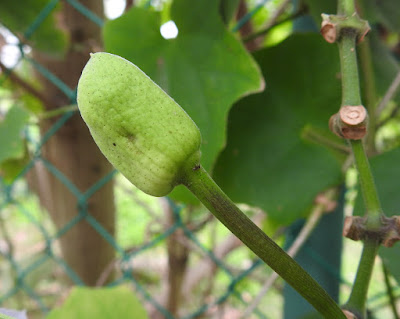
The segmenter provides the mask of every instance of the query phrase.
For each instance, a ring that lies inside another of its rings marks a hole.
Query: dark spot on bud
[[[116,146],[116,143],[113,143],[113,146]]]

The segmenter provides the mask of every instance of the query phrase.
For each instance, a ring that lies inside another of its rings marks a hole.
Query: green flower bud
[[[199,130],[196,125],[182,108],[134,64],[118,56],[107,53],[94,53],[83,70],[78,86],[78,104],[82,117],[88,126],[95,141],[108,160],[129,180],[142,191],[154,196],[166,196],[180,181],[184,169],[199,166],[201,137]]]

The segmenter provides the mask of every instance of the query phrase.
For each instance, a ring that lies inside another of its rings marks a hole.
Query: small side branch
[[[395,319],[400,319],[397,309],[396,304],[396,299],[394,295],[392,284],[391,285],[390,279],[389,272],[384,262],[382,260],[382,269],[385,281],[385,282],[387,293],[389,297],[390,307],[391,305],[393,315]]]
[[[45,105],[51,105],[51,103],[49,99],[43,94],[19,76],[13,71],[9,69],[1,62],[0,63],[0,68],[5,75],[14,83],[25,90],[28,93],[32,95],[38,99]]]
[[[377,116],[379,116],[383,110],[396,93],[400,85],[400,69],[385,94],[378,106],[376,110]]]

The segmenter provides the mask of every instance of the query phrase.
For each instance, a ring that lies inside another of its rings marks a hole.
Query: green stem
[[[326,318],[345,318],[341,309],[327,293],[301,266],[290,257],[271,239],[244,214],[217,185],[203,168],[201,167],[197,169],[187,168],[183,183],[210,211],[221,222],[248,247],[296,290],[317,310]]]
[[[353,106],[362,105],[361,101],[359,83],[359,78],[357,60],[355,45],[357,33],[356,30],[349,29],[347,30],[343,30],[343,35],[338,43],[339,49],[341,67],[342,85],[342,106],[348,105]],[[351,0],[346,2],[352,2]]]
[[[355,45],[356,45],[357,29],[344,29],[338,44],[341,64],[342,86],[342,106],[347,105],[362,105],[361,100],[356,50]],[[379,218],[382,213],[381,207],[374,181],[367,157],[361,140],[351,140],[350,142],[353,152],[356,166],[359,172],[360,184],[361,189],[369,218],[369,222],[371,227],[375,228],[380,226],[380,220]],[[347,16],[351,16],[354,11],[354,0],[339,0],[339,7]]]
[[[341,15],[345,15],[350,16],[355,12],[356,12],[355,8],[355,4],[353,0],[339,0],[338,3],[338,14]]]
[[[395,299],[393,288],[391,282],[390,284],[390,279],[388,270],[384,262],[382,260],[382,268],[385,281],[386,288],[387,290],[387,294],[389,297],[389,299],[390,305],[392,309],[393,317],[396,319],[400,319],[397,309],[396,304],[396,297]]]
[[[278,21],[269,21],[266,26],[261,29],[258,31],[247,36],[243,38],[243,42],[248,42],[255,39],[256,38],[267,35],[272,29],[286,22],[291,21],[292,21],[297,18],[306,14],[307,12],[307,7],[303,4],[296,12],[290,15],[289,16]]]
[[[342,106],[347,105],[362,105],[361,101],[357,60],[356,51],[356,44],[357,34],[361,31],[354,28],[346,28],[341,31],[339,42],[339,50],[341,66],[342,82]],[[363,196],[368,218],[366,227],[370,230],[377,230],[381,225],[380,218],[383,214],[374,181],[367,157],[364,149],[362,140],[351,140],[350,142],[352,149],[357,170],[359,174],[360,186]],[[373,269],[375,259],[380,243],[372,238],[365,240],[363,250],[354,284],[348,301],[345,306],[360,318],[366,318],[366,303],[369,284]],[[354,0],[339,0],[338,5],[338,13],[348,18],[352,17],[355,12],[355,5]]]
[[[358,319],[362,319],[366,318],[366,302],[369,284],[371,278],[374,265],[375,258],[379,247],[379,243],[371,240],[365,240],[362,255],[359,264],[355,281],[354,282],[352,291],[348,301],[344,307],[349,310],[356,315]]]
[[[369,163],[368,159],[365,153],[363,145],[361,140],[353,140],[350,142],[352,147],[355,163],[359,174],[359,178],[360,186],[366,209],[366,213],[368,216],[368,226],[371,228],[379,228],[380,224],[380,218],[383,213],[374,180]]]
[[[78,111],[78,107],[75,103],[74,105],[68,105],[54,109],[49,111],[45,111],[45,112],[39,114],[39,118],[42,120],[51,118],[57,116],[62,115],[68,112],[77,111]]]
[[[365,38],[360,46],[360,59],[362,75],[364,84],[364,88],[365,106],[369,114],[373,115],[369,117],[367,141],[367,149],[369,153],[374,152],[375,150],[375,143],[376,121],[376,117],[374,116],[376,114],[377,100],[375,80],[370,47],[370,42],[368,38]]]

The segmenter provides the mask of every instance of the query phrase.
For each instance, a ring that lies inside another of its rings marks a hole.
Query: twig
[[[398,105],[390,112],[389,116],[385,117],[385,119],[384,119],[378,123],[377,127],[379,128],[383,126],[387,123],[392,119],[396,117],[400,110],[399,106]]]
[[[112,260],[108,263],[108,264],[104,269],[98,278],[95,285],[96,287],[100,287],[105,285],[113,273],[115,269],[115,266],[118,261],[118,259],[116,258]]]
[[[186,279],[183,286],[182,290],[183,296],[190,296],[192,290],[196,287],[199,282],[205,278],[209,278],[216,272],[217,266],[214,261],[210,259],[208,255],[204,254],[204,258],[195,264],[197,265],[186,272],[186,276],[185,274]],[[220,243],[216,247],[213,251],[214,256],[219,260],[223,260],[230,252],[243,245],[238,238],[231,233],[225,240]],[[265,213],[259,213],[253,217],[253,221],[257,224],[260,225],[265,217]]]
[[[15,250],[14,245],[4,219],[1,215],[0,217],[0,230],[3,235],[4,240],[7,246],[7,251],[3,254],[6,256],[11,257],[15,256]],[[15,282],[17,281],[18,269],[16,269],[15,264],[11,262],[11,270],[12,276]],[[18,293],[16,297],[19,307],[23,308],[23,304],[22,295]]]
[[[122,189],[127,195],[132,197],[136,204],[137,204],[143,208],[149,215],[151,217],[157,222],[161,224],[164,227],[166,223],[156,211],[156,210],[151,207],[147,202],[139,198],[138,194],[135,190],[130,187],[126,187],[126,186],[122,184],[120,185]]]
[[[208,278],[212,279],[211,280],[207,280],[205,287],[202,292],[201,295],[202,300],[207,300],[207,298],[211,295],[212,295],[213,290],[215,287],[215,280],[213,280],[215,277],[216,271],[215,267],[212,272]],[[212,223],[210,229],[210,244],[213,249],[217,246],[217,229],[218,224],[216,223]],[[222,310],[223,306],[218,308],[220,309],[218,310]],[[197,318],[201,318],[203,317],[199,317]]]
[[[398,89],[400,85],[400,70],[399,70],[392,82],[381,101],[377,107],[376,112],[377,116],[379,116],[388,103],[393,97]]]
[[[4,240],[7,245],[7,251],[3,255],[14,256],[14,246],[9,233],[5,224],[3,217],[0,217],[0,230],[3,235]]]
[[[43,104],[48,106],[52,104],[50,100],[43,94],[19,76],[13,71],[5,66],[1,61],[0,64],[0,68],[10,80],[41,101]]]
[[[69,112],[78,111],[78,106],[75,104],[71,104],[73,105],[68,105],[47,111],[44,112],[39,114],[39,120],[43,120],[51,118],[57,116],[62,115]]]
[[[349,155],[351,151],[350,147],[342,143],[333,140],[324,136],[317,131],[315,130],[311,127],[305,127],[307,128],[303,129],[302,136],[303,138],[315,143],[346,155]]]
[[[314,208],[302,229],[296,239],[288,250],[287,252],[289,256],[294,257],[306,241],[323,215],[327,211],[330,201],[336,192],[332,190],[328,190],[323,196],[329,200],[327,201],[318,203]],[[247,307],[240,318],[243,319],[249,318],[257,306],[261,303],[262,299],[266,294],[274,283],[279,277],[277,273],[273,272],[272,274],[265,282],[257,296],[253,299],[252,303]]]
[[[243,0],[241,0],[239,4],[237,14],[238,26],[240,26],[239,32],[240,32],[242,38],[246,37],[253,32],[253,27],[252,23],[250,19],[245,22],[242,25],[240,22],[247,17],[249,17],[249,14],[246,2]],[[252,51],[256,50],[259,46],[259,43],[253,39],[253,40],[246,42],[245,45],[248,51]]]
[[[272,15],[267,24],[266,23],[266,28],[270,27],[275,24],[280,15],[284,12],[289,4],[293,1],[289,0],[284,0]]]
[[[215,216],[208,214],[201,220],[196,222],[192,222],[186,225],[188,226],[186,226],[191,232],[195,232],[194,233],[199,231],[210,222],[216,219],[213,217]]]
[[[168,266],[168,278],[167,280],[168,284],[167,288],[166,309],[172,314],[176,316],[177,315],[182,298],[182,286],[185,272],[187,267],[190,251],[185,245],[180,244],[180,240],[184,240],[186,238],[182,229],[178,229],[167,238]],[[165,200],[164,211],[167,217],[168,228],[173,226],[176,222],[172,209],[167,200]]]
[[[135,0],[126,0],[126,3],[124,11],[125,12],[129,11],[130,8],[135,4]]]
[[[269,23],[264,27],[260,30],[254,33],[249,35],[242,40],[245,42],[250,41],[261,36],[265,35],[270,32],[273,28],[286,22],[297,18],[305,14],[307,11],[305,6],[302,6],[299,10],[289,16],[278,21],[274,21],[273,24]]]
[[[389,302],[392,309],[392,312],[395,319],[400,319],[399,315],[397,311],[396,304],[396,298],[394,295],[393,288],[390,282],[390,279],[388,270],[384,262],[382,260],[382,267],[385,283],[387,291],[387,295],[389,296]]]

